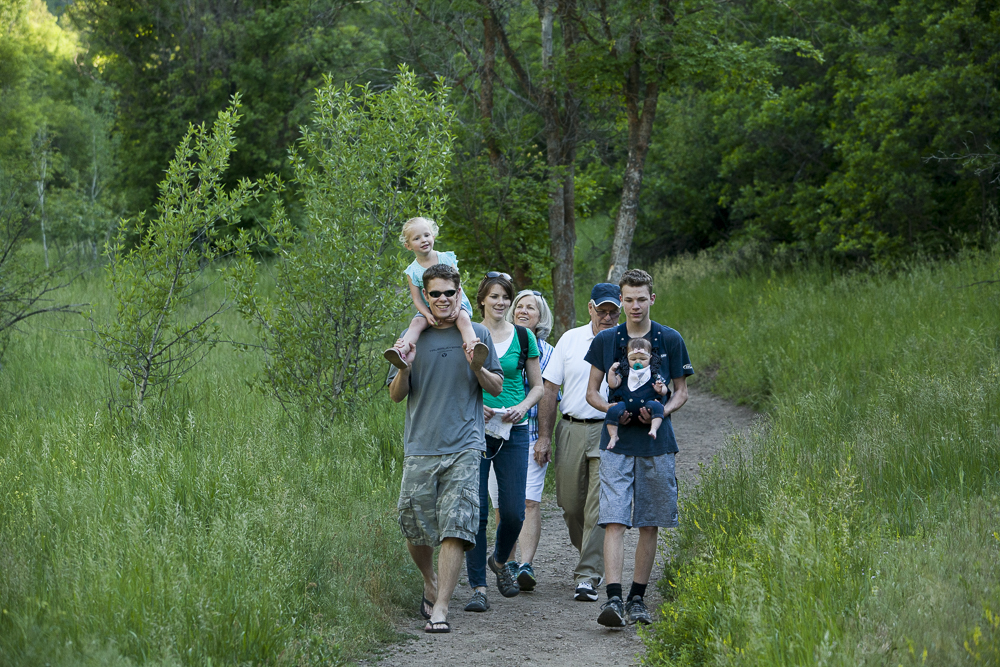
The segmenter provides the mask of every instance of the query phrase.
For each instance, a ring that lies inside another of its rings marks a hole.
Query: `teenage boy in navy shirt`
[[[613,450],[607,450],[609,436],[606,428],[602,431],[600,474],[601,487],[599,524],[605,528],[604,559],[608,601],[602,607],[597,622],[608,627],[620,627],[630,623],[650,623],[652,619],[643,601],[655,557],[658,527],[673,528],[677,526],[677,487],[675,473],[675,455],[678,450],[669,416],[681,407],[688,398],[686,379],[693,371],[683,340],[678,332],[650,320],[649,310],[655,299],[651,276],[643,270],[630,270],[623,275],[619,284],[626,322],[595,337],[585,359],[592,365],[587,394],[588,404],[605,413],[610,407],[598,390],[609,369],[616,361],[626,368],[625,351],[630,338],[643,337],[651,342],[653,371],[673,381],[673,391],[664,407],[664,420],[654,440],[648,433],[651,416],[644,407],[640,412],[639,423],[631,424],[627,413],[622,417],[618,443]],[[624,556],[624,530],[633,526],[640,528],[632,585],[623,605],[621,578]]]

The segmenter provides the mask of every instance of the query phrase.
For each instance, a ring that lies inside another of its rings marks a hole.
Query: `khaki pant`
[[[573,423],[560,418],[555,430],[554,462],[558,505],[562,508],[572,544],[580,553],[580,558],[574,572],[576,584],[589,579],[596,585],[604,570],[603,555],[604,529],[598,525],[600,505],[600,478],[599,473],[601,454],[599,447],[603,423]]]

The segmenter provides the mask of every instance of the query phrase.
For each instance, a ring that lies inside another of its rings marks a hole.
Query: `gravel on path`
[[[562,514],[553,497],[544,496],[542,506],[542,536],[533,565],[539,582],[536,591],[505,600],[498,592],[491,574],[488,595],[492,608],[484,613],[467,613],[462,610],[470,595],[464,574],[451,601],[449,617],[452,628],[451,634],[424,634],[424,621],[415,614],[418,600],[414,600],[414,614],[400,623],[399,632],[413,637],[360,664],[387,667],[437,665],[502,666],[527,665],[562,666],[598,665],[610,667],[638,664],[644,647],[634,626],[619,630],[606,629],[595,622],[606,594],[602,587],[599,602],[574,602],[572,572],[578,555],[569,541]],[[676,464],[681,496],[696,482],[699,462],[707,465],[731,433],[750,427],[754,412],[693,388],[687,403],[672,419],[680,450]],[[626,593],[631,582],[634,551],[639,531],[626,531],[624,586]],[[656,561],[646,600],[653,612],[661,599],[655,586],[662,570],[663,550]]]

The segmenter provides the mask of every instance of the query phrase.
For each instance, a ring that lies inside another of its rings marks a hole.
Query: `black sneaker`
[[[618,628],[626,626],[624,610],[622,601],[620,597],[614,596],[602,605],[600,614],[597,620],[598,623],[607,627]]]
[[[585,580],[578,584],[575,590],[574,599],[578,601],[597,601],[599,597],[598,591],[590,580]]]
[[[469,612],[484,612],[490,609],[490,605],[487,598],[486,594],[480,591],[474,591],[472,597],[464,608],[464,611]]]
[[[534,590],[537,582],[531,563],[524,563],[520,565],[517,576],[517,582],[521,591],[524,592],[529,592]]]
[[[509,562],[502,565],[497,564],[493,555],[489,555],[487,561],[489,568],[493,571],[497,579],[497,586],[502,596],[509,598],[519,595],[520,588],[516,580],[517,572],[517,564],[513,562]]]
[[[646,606],[641,596],[636,595],[630,601],[625,604],[624,610],[629,624],[634,624],[638,623],[647,625],[652,623],[651,615]]]

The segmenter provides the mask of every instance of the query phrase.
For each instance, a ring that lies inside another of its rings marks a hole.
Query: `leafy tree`
[[[212,128],[192,125],[179,145],[160,188],[161,194],[156,217],[147,221],[144,214],[122,226],[107,250],[109,263],[106,271],[115,311],[114,320],[94,324],[95,340],[120,379],[119,401],[139,414],[152,391],[163,392],[179,381],[218,340],[214,318],[229,306],[227,301],[211,304],[202,313],[195,310],[193,297],[204,289],[205,265],[218,257],[226,246],[218,244],[225,225],[237,222],[242,209],[263,194],[263,186],[245,179],[228,191],[222,181],[235,146],[235,130],[239,120],[239,96],[235,96],[229,108],[221,112]],[[138,242],[130,243],[129,234],[139,234]]]
[[[73,104],[65,122],[60,125],[58,142],[60,154],[64,158],[61,171],[47,203],[52,221],[52,237],[58,249],[68,246],[76,247],[80,256],[86,254],[94,261],[98,260],[99,248],[108,242],[120,216],[124,211],[123,198],[113,186],[119,170],[119,152],[120,136],[113,132],[115,106],[110,88],[95,80],[73,96]]]
[[[519,288],[531,286],[541,290],[551,291],[551,261],[548,250],[548,222],[545,202],[547,193],[544,162],[541,151],[524,150],[524,145],[511,141],[498,148],[497,159],[491,161],[489,152],[472,147],[456,156],[451,168],[447,189],[449,205],[442,232],[443,248],[456,251],[464,270],[476,275],[491,270],[508,271]],[[476,144],[482,138],[459,129],[457,143]]]
[[[471,103],[462,109],[466,125],[477,126],[481,134],[480,150],[493,171],[493,181],[513,185],[506,192],[528,194],[538,188],[532,181],[543,175],[548,235],[545,243],[525,230],[541,226],[523,218],[525,196],[506,197],[503,184],[487,195],[492,201],[487,215],[469,221],[468,227],[481,237],[484,218],[498,230],[508,230],[512,238],[533,239],[525,259],[541,254],[548,256],[557,333],[576,325],[574,298],[574,252],[576,240],[576,205],[575,178],[578,146],[589,138],[587,126],[581,122],[582,103],[565,71],[578,38],[572,18],[572,2],[549,3],[477,1],[470,3],[400,1],[392,5],[399,25],[410,38],[401,57],[429,74],[443,72]],[[524,163],[524,154],[542,153],[545,172]],[[499,249],[510,262],[508,250],[517,251],[517,244]],[[513,263],[514,274],[530,275]]]
[[[652,158],[660,189],[640,235],[644,238],[672,238],[660,246],[691,250],[729,237],[735,243],[756,242],[777,252],[826,256],[843,262],[894,261],[913,253],[947,253],[967,243],[986,243],[997,190],[989,186],[990,175],[966,161],[927,161],[928,156],[989,152],[983,147],[997,144],[997,63],[1000,41],[1000,11],[986,3],[969,0],[944,4],[927,0],[898,0],[890,3],[806,2],[791,13],[769,3],[747,5],[741,30],[748,43],[763,46],[774,35],[788,35],[818,45],[825,58],[799,58],[793,50],[774,50],[767,86],[690,86],[688,104],[703,111],[660,140],[684,148],[697,136],[698,153],[688,153],[682,166],[675,155]],[[685,210],[664,212],[666,194],[682,183],[687,193],[713,193],[682,219]]]
[[[30,240],[29,234],[34,225],[33,214],[37,202],[34,190],[34,175],[30,170],[30,163],[18,163],[8,157],[0,161],[0,359],[6,350],[10,335],[18,324],[31,317],[45,313],[60,312],[77,312],[81,304],[61,304],[54,301],[55,293],[70,282],[63,279],[60,271],[44,267],[29,246]]]
[[[120,209],[118,198],[108,187],[115,172],[117,138],[113,135],[114,109],[109,88],[81,74],[77,65],[80,49],[76,33],[59,23],[40,1],[8,2],[6,31],[0,36],[0,151],[19,160],[28,157],[33,164],[36,204],[33,208],[37,230],[32,235],[42,241],[46,264],[53,246],[61,253],[65,245],[86,246],[89,255],[96,258],[98,245],[106,242]]]
[[[375,348],[393,334],[406,300],[401,275],[410,258],[400,251],[398,237],[403,222],[412,216],[442,217],[446,203],[443,194],[451,160],[453,112],[445,101],[449,90],[439,83],[432,92],[421,90],[413,73],[403,68],[390,89],[378,94],[370,87],[339,86],[330,79],[316,91],[312,124],[302,128],[302,135],[291,156],[293,178],[300,191],[305,215],[300,227],[293,225],[280,209],[268,227],[277,257],[273,296],[266,296],[257,289],[257,267],[247,258],[233,270],[233,282],[243,314],[258,326],[266,355],[267,380],[279,400],[332,416],[343,400],[364,394],[372,385]]]
[[[86,39],[95,75],[116,89],[123,156],[119,183],[127,192],[129,209],[136,210],[151,205],[164,168],[189,122],[200,123],[214,116],[237,90],[244,98],[243,120],[237,132],[242,150],[233,156],[227,179],[229,183],[287,169],[286,152],[298,137],[298,128],[308,117],[312,91],[329,72],[341,81],[351,80],[370,68],[381,71],[381,45],[376,31],[369,29],[369,6],[342,0],[252,0],[245,2],[206,0],[179,3],[172,0],[78,0],[67,11]]]

